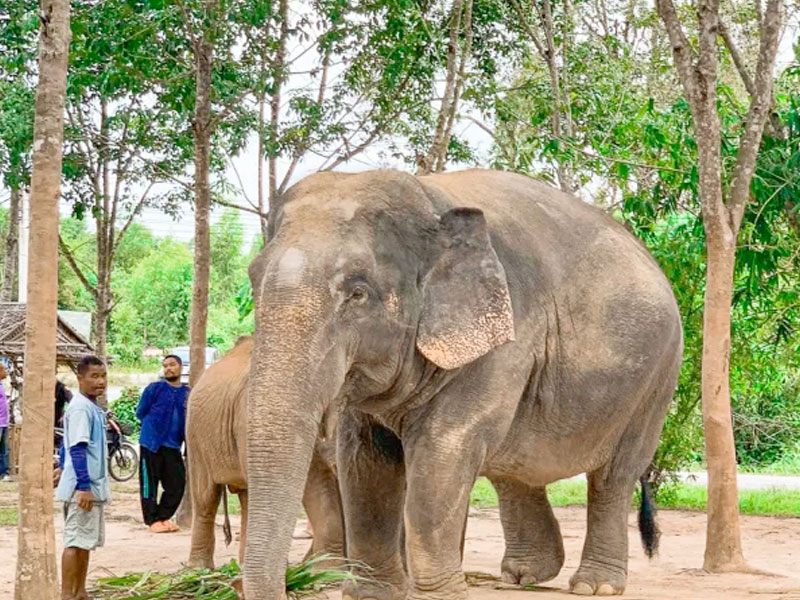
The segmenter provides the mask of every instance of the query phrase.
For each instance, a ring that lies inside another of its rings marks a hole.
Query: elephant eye
[[[369,290],[366,285],[360,284],[362,285],[357,285],[352,288],[348,296],[348,302],[356,304],[363,304],[368,300],[369,296]]]

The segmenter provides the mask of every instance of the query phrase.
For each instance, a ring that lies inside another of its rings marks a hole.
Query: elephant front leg
[[[491,477],[491,481],[498,494],[500,514],[506,545],[505,554],[502,561],[502,576],[504,582],[523,586],[548,581],[557,576],[564,563],[565,554],[560,529],[549,502],[544,487],[531,487],[517,480],[501,477]]]
[[[337,479],[331,468],[321,457],[319,451],[315,449],[306,483],[303,498],[303,505],[313,530],[313,541],[305,558],[308,559],[316,556],[329,555],[333,558],[345,557],[343,515]]]
[[[462,550],[471,490],[485,453],[483,447],[472,447],[463,439],[455,440],[436,436],[413,445],[413,450],[407,453],[408,486],[405,509],[406,551],[410,581],[408,600],[464,600],[467,596],[467,586],[462,568]]]
[[[356,583],[347,581],[342,590],[343,600],[400,600],[405,597],[407,581],[402,558],[402,517],[405,480],[402,445],[396,436],[364,415],[347,410],[340,419],[337,452],[337,465],[345,523],[347,558],[355,563],[365,565],[366,569],[354,568],[355,574],[363,577]]]
[[[596,595],[605,596],[623,594],[627,580],[628,548],[627,517],[635,482],[622,482],[608,477],[605,468],[588,474],[588,485],[587,535],[579,568],[569,581],[572,593],[580,595]]]

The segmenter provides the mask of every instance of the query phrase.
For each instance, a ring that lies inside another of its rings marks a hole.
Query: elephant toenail
[[[608,583],[601,583],[598,587],[595,594],[599,596],[610,596],[615,595],[615,591],[613,587]]]
[[[573,587],[571,591],[573,594],[578,595],[589,596],[594,595],[594,589],[588,583],[584,582],[577,582]]]

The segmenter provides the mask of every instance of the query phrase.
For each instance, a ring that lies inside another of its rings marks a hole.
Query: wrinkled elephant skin
[[[242,508],[240,542],[240,565],[245,547],[248,498],[246,470],[246,395],[253,345],[251,336],[238,339],[236,346],[219,361],[206,370],[192,392],[188,408],[187,441],[193,508],[192,541],[189,565],[213,568],[214,540],[214,521],[224,486],[238,494]],[[344,556],[344,536],[340,497],[335,472],[335,418],[323,422],[305,485],[303,504],[314,532],[314,538],[306,558],[327,554],[334,556]]]
[[[545,493],[545,484],[581,473],[588,473],[588,527],[582,558],[570,584],[574,594],[622,594],[627,579],[627,511],[634,485],[650,465],[676,382],[682,354],[681,321],[669,283],[642,244],[600,210],[543,183],[515,174],[475,170],[419,177],[389,170],[352,174],[317,173],[293,186],[270,211],[270,241],[249,268],[255,296],[256,331],[247,408],[248,535],[245,554],[244,590],[248,600],[277,600],[284,597],[284,568],[294,520],[324,413],[340,410],[336,460],[344,514],[348,558],[367,567],[368,579],[344,585],[344,598],[453,600],[467,597],[461,548],[471,489],[477,476],[486,475],[498,491],[506,548],[501,568],[505,582],[524,585],[554,578],[565,562],[561,534]],[[649,551],[656,545],[656,530],[645,501],[643,538]]]

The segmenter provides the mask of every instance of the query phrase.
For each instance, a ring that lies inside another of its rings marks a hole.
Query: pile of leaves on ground
[[[215,570],[187,568],[173,574],[161,574],[150,571],[142,573],[131,573],[121,577],[100,578],[91,592],[93,596],[105,600],[182,600],[186,599],[201,600],[235,600],[239,597],[232,585],[233,580],[240,575],[240,568],[235,559]],[[333,560],[328,556],[320,556],[296,565],[288,565],[286,572],[286,588],[289,595],[295,597],[318,593],[345,581],[356,577],[344,568],[348,567],[343,562],[340,568],[316,568],[320,562]]]

